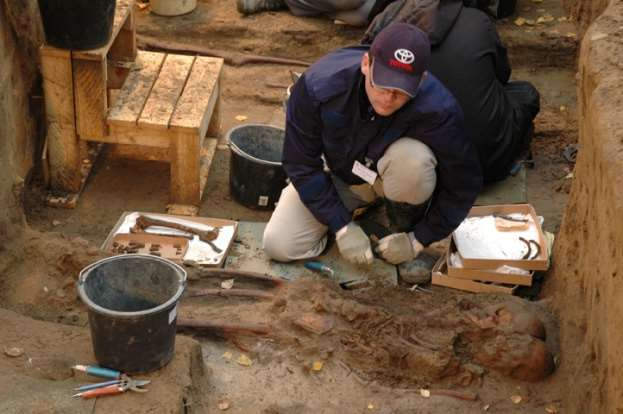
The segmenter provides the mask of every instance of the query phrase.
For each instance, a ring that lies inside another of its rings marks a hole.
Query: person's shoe
[[[385,209],[389,221],[390,231],[394,233],[401,232],[406,232],[412,230],[415,223],[419,222],[425,215],[429,205],[429,201],[418,205],[414,205],[402,202],[397,202],[384,198]]]
[[[288,8],[284,0],[237,0],[237,10],[241,13],[247,15],[261,12],[266,11],[273,11],[282,10]]]
[[[438,259],[425,252],[421,252],[415,259],[402,263],[398,267],[398,273],[402,281],[408,284],[424,284],[430,282],[431,278],[432,269]]]

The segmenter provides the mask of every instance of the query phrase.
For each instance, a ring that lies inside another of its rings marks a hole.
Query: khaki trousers
[[[385,197],[393,201],[417,205],[423,203],[431,197],[436,185],[436,159],[430,148],[418,140],[410,138],[402,138],[389,146],[377,164],[379,176],[373,186],[368,184],[349,186],[337,177],[331,176],[339,195],[347,209],[351,211],[370,203],[379,197]],[[266,254],[274,260],[285,262],[316,257],[321,254],[326,245],[328,227],[317,220],[301,200],[293,185],[289,184],[282,192],[277,206],[265,228],[263,239],[263,247]]]

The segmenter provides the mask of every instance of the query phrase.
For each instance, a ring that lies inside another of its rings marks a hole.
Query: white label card
[[[353,174],[359,177],[371,185],[373,185],[377,177],[377,173],[372,170],[368,168],[357,160],[354,161],[352,172]]]

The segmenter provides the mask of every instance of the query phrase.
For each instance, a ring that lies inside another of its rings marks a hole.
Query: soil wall
[[[610,0],[562,0],[564,6],[571,17],[579,22],[580,32],[583,34],[588,27],[604,10],[609,4]]]
[[[623,342],[623,214],[623,91],[620,86],[623,82],[623,0],[614,0],[591,25],[583,38],[579,60],[578,84],[579,140],[580,146],[571,193],[554,253],[554,263],[546,294],[552,296],[561,319],[562,356],[559,374],[568,381],[565,412],[586,413],[606,413],[623,412],[623,358],[620,347]]]
[[[28,0],[17,2],[9,0],[0,0],[0,244],[24,223],[21,201],[24,183],[33,166],[41,122],[41,115],[37,108],[37,98],[31,99],[31,95],[41,93],[36,92],[38,83],[37,48],[42,38],[36,0]]]

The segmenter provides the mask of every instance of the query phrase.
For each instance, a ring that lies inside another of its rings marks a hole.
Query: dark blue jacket
[[[335,232],[351,221],[351,215],[342,202],[328,174],[323,171],[323,154],[331,172],[349,184],[363,184],[363,180],[351,173],[355,159],[370,165],[376,172],[376,164],[390,144],[403,137],[416,138],[431,148],[437,159],[437,184],[428,213],[413,229],[416,238],[425,246],[450,234],[466,216],[480,190],[482,178],[476,152],[464,128],[462,112],[456,101],[443,85],[430,74],[422,84],[417,95],[398,111],[388,117],[377,116],[371,108],[364,87],[365,78],[360,70],[361,60],[368,47],[360,46],[338,50],[324,57],[309,68],[294,86],[288,103],[286,123],[286,135],[283,154],[283,166],[302,200],[316,218]]]

